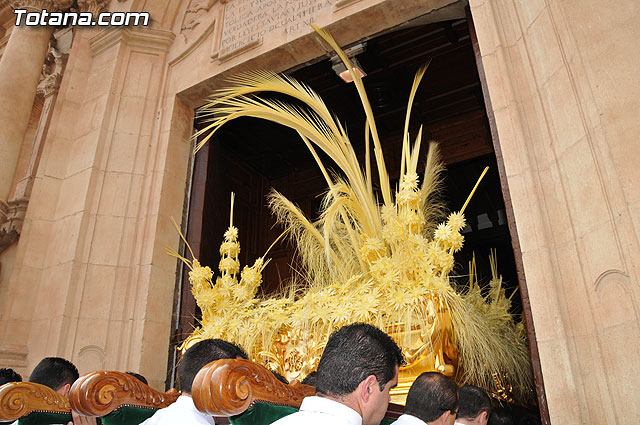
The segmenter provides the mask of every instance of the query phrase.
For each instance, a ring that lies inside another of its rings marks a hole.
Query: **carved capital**
[[[2,252],[17,240],[21,232],[29,199],[27,198],[20,198],[5,202],[0,200],[0,253]]]
[[[25,416],[34,411],[43,411],[61,413],[70,413],[71,409],[68,399],[47,386],[29,382],[14,382],[3,385],[0,389],[0,421],[13,421]]]
[[[126,373],[111,371],[96,371],[83,376],[74,383],[69,393],[69,399],[73,410],[87,416],[104,416],[124,405],[157,408],[162,408],[168,406],[178,398],[179,394],[175,389],[162,393],[152,388]]]
[[[295,407],[299,407],[304,397],[314,395],[316,388],[298,383],[288,385],[281,382],[267,369],[262,365],[243,359],[227,359],[211,362],[199,371],[194,380],[192,388],[192,397],[197,408],[201,411],[211,415],[220,416],[228,416],[240,414],[257,402],[264,402]]]
[[[58,12],[67,10],[73,5],[73,0],[9,0],[10,6],[14,9],[25,9],[32,12],[40,12],[45,9],[49,12]]]
[[[96,16],[107,8],[109,1],[107,0],[78,0],[77,3],[79,12],[90,12],[94,17]]]

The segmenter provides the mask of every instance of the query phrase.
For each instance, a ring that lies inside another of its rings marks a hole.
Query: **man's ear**
[[[476,422],[480,424],[487,424],[488,420],[488,412],[486,411],[482,411],[478,416]]]
[[[451,415],[451,411],[450,410],[446,410],[437,420],[437,423],[447,424],[448,423],[448,419]]]
[[[56,390],[56,392],[66,397],[67,397],[71,386],[70,382],[60,387]]]
[[[368,402],[370,398],[374,391],[374,386],[378,386],[377,378],[373,375],[369,375],[366,379],[361,382],[359,386],[360,392],[360,396],[363,402]]]

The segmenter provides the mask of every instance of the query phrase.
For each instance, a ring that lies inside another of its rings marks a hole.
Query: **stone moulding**
[[[219,50],[217,58],[219,62],[224,62],[229,60],[252,49],[259,47],[263,44],[263,39],[264,38],[260,37],[256,39],[249,42],[238,48],[234,49],[225,49],[223,48]]]
[[[267,369],[262,365],[243,359],[224,359],[210,363],[200,370],[194,380],[192,391],[193,402],[199,410],[214,416],[230,416],[240,414],[248,409],[257,402],[262,402],[286,406],[299,407],[304,397],[314,395],[316,391],[314,387],[301,384],[296,381],[288,385],[281,382]]]
[[[29,382],[11,382],[0,387],[0,421],[14,421],[33,412],[70,413],[71,409],[69,401],[67,398],[48,387],[43,385]]]
[[[174,389],[163,393],[152,388],[132,376],[122,372],[110,371],[96,371],[83,376],[74,383],[69,393],[69,400],[73,410],[87,416],[104,416],[123,406],[145,407],[158,409],[166,407],[174,402],[180,394]]]
[[[169,31],[147,28],[140,29],[134,28],[108,28],[93,36],[90,40],[91,56],[97,56],[105,50],[119,43],[124,43],[135,46],[140,50],[162,53],[167,53],[175,38],[175,34]]]

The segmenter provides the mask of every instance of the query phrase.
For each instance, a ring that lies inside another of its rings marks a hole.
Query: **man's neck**
[[[465,425],[475,425],[475,423],[472,419],[471,421],[467,419],[461,418],[456,418],[455,423]]]
[[[350,408],[358,413],[362,417],[363,415],[361,410],[352,393],[344,396],[333,396],[320,393],[315,394],[320,397],[328,399],[344,405]]]

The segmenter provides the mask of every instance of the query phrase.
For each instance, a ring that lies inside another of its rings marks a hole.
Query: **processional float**
[[[534,399],[532,371],[523,323],[515,323],[509,311],[510,305],[495,267],[488,294],[484,297],[471,269],[468,287],[463,291],[455,291],[450,275],[454,265],[454,253],[463,247],[464,206],[443,220],[442,207],[435,199],[440,186],[442,168],[434,142],[429,145],[424,173],[419,176],[417,171],[422,135],[422,126],[411,144],[408,126],[413,99],[427,66],[417,71],[410,93],[404,126],[399,187],[392,189],[373,115],[361,77],[356,71],[351,73],[366,115],[364,165],[360,163],[343,127],[313,90],[288,76],[267,72],[250,72],[231,78],[230,87],[219,91],[200,111],[209,124],[195,136],[205,135],[198,149],[224,124],[239,117],[261,118],[292,128],[311,152],[328,185],[319,220],[311,222],[290,200],[274,190],[269,196],[270,208],[294,244],[302,265],[295,280],[280,295],[267,298],[255,297],[268,259],[262,256],[240,270],[238,232],[232,220],[220,248],[219,277],[209,267],[171,252],[188,264],[192,293],[203,314],[200,325],[183,344],[183,349],[204,338],[220,338],[235,342],[246,349],[250,358],[291,380],[301,380],[316,368],[329,335],[345,324],[364,321],[387,331],[401,347],[406,363],[400,370],[399,384],[392,394],[392,401],[402,403],[413,380],[423,371],[438,371],[453,378],[460,384],[475,384],[499,399],[530,404]],[[353,65],[328,32],[313,28],[337,53],[350,71]],[[327,170],[317,151],[328,155],[339,170]],[[293,99],[291,103],[262,96],[257,93],[276,93]],[[379,192],[374,191],[373,158]]]

